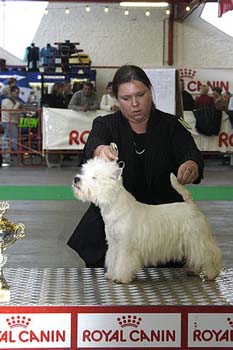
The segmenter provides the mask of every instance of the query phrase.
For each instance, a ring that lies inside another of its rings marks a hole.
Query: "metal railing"
[[[24,109],[12,110],[0,109],[1,115],[1,123],[0,148],[0,155],[2,158],[2,166],[8,166],[12,164],[23,165],[43,165],[42,148],[42,135],[41,118],[42,110],[37,108],[31,108],[29,107]]]

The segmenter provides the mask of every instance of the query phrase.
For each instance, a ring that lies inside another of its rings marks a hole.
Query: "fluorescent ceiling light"
[[[146,8],[151,7],[167,7],[168,5],[168,3],[166,2],[120,2],[120,6],[131,7],[148,7]]]

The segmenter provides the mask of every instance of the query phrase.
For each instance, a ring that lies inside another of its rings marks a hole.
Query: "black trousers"
[[[100,211],[101,210],[92,203],[84,215],[68,241],[67,243],[70,247],[76,251],[85,262],[87,267],[104,267],[105,256],[107,249],[107,245],[105,237],[105,233],[104,224]]]

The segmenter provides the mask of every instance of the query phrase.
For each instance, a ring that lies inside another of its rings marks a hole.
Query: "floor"
[[[6,267],[10,268],[23,267],[27,268],[36,267],[40,268],[49,267],[84,267],[84,263],[78,255],[66,245],[66,242],[88,206],[74,199],[72,200],[10,200],[10,207],[5,215],[9,219],[15,223],[22,222],[26,226],[25,237],[9,247],[6,252],[8,259]],[[1,186],[44,185],[69,186],[78,169],[73,163],[69,166],[65,165],[59,168],[48,168],[44,166],[33,166],[31,167],[19,166],[0,168],[1,179],[0,184],[0,199],[1,197]],[[232,256],[233,246],[233,217],[232,213],[233,205],[233,197],[231,201],[199,201],[198,204],[207,216],[213,228],[213,233],[222,251],[223,259],[223,266],[226,268],[233,266],[233,260]],[[211,159],[206,159],[205,177],[200,186],[229,186],[233,187],[233,167],[229,165],[223,164],[222,159]]]

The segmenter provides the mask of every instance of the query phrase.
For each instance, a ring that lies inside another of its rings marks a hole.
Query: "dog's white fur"
[[[196,275],[204,273],[207,279],[212,280],[219,275],[221,268],[221,253],[212,236],[210,226],[205,217],[193,201],[188,190],[177,181],[175,174],[170,176],[172,186],[183,198],[185,202],[157,205],[147,205],[139,202],[123,187],[121,175],[122,170],[116,162],[106,161],[100,158],[93,158],[83,165],[81,174],[76,175],[73,182],[73,191],[77,199],[92,202],[100,207],[101,212],[105,225],[105,229],[108,246],[105,263],[107,271],[106,277],[116,282],[127,283],[133,279],[142,266],[155,265],[159,263],[165,263],[172,260],[180,260],[185,259],[185,266],[189,273]]]

